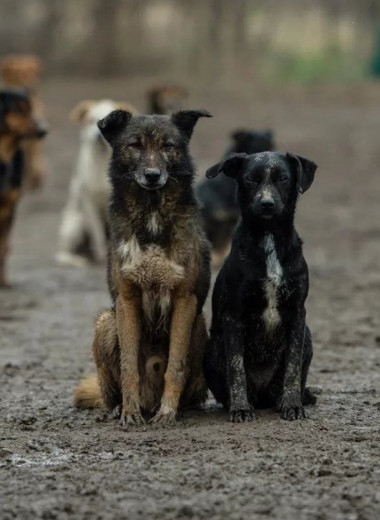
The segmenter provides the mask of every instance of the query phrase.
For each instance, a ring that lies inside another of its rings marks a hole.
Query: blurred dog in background
[[[9,55],[3,59],[1,66],[1,74],[6,87],[26,89],[31,104],[34,117],[44,119],[45,115],[44,107],[41,99],[36,90],[38,84],[41,76],[43,66],[41,60],[37,57],[33,55]],[[29,140],[23,143],[25,162],[24,170],[25,170],[23,186],[28,189],[36,189],[41,187],[44,182],[46,175],[46,163],[44,153],[44,144],[42,140]]]
[[[240,215],[239,209],[236,196],[236,187],[233,179],[225,176],[221,176],[213,180],[205,180],[196,187],[196,195],[201,207],[203,223],[207,236],[212,246],[212,263],[214,267],[219,267],[222,263],[230,247],[232,234]],[[231,135],[233,143],[224,156],[225,158],[234,153],[242,153],[251,154],[266,151],[270,151],[274,149],[273,134],[271,131],[236,130]]]
[[[41,121],[33,116],[31,103],[25,92],[16,90],[2,90],[0,94],[0,288],[8,287],[8,283],[5,270],[6,257],[9,251],[9,242],[17,204],[20,197],[25,172],[24,165],[24,151],[22,145],[25,139],[40,139],[46,135],[46,128]]]
[[[147,94],[148,100],[148,113],[152,114],[169,115],[183,108],[184,102],[188,95],[186,90],[180,87],[172,85],[172,86],[153,87]]]
[[[111,150],[109,145],[102,136],[96,123],[117,108],[123,108],[136,115],[136,111],[130,104],[108,100],[86,100],[79,103],[70,113],[70,120],[81,123],[80,142],[80,147],[74,174],[71,180],[68,200],[63,213],[63,217],[59,234],[59,249],[55,259],[60,263],[81,266],[92,262],[99,263],[105,262],[107,251],[108,221],[108,207],[110,187],[107,173]]]

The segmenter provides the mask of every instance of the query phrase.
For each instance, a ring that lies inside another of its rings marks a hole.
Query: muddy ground
[[[46,143],[49,162],[49,178],[43,193],[26,196],[20,207],[10,262],[13,290],[0,293],[0,519],[126,519],[145,518],[374,520],[380,517],[380,326],[380,220],[379,216],[380,124],[379,86],[371,85],[346,88],[287,89],[282,92],[257,88],[239,92],[220,86],[194,87],[188,106],[208,108],[216,117],[198,122],[192,149],[201,173],[223,153],[229,129],[242,126],[275,129],[279,149],[299,152],[320,164],[315,183],[300,201],[296,224],[303,238],[311,275],[308,318],[314,337],[315,353],[309,381],[318,391],[318,405],[309,409],[309,421],[286,423],[272,410],[258,412],[256,422],[241,425],[226,423],[226,414],[211,403],[206,410],[183,415],[174,427],[147,427],[123,430],[115,420],[93,411],[78,412],[72,408],[72,389],[81,376],[93,370],[90,352],[93,323],[97,312],[108,305],[104,266],[84,270],[58,267],[53,263],[58,225],[77,148],[77,128],[67,120],[67,111],[82,98],[107,96],[130,101],[143,109],[143,93],[149,80],[80,81],[75,79],[47,81],[43,91],[52,131]]]

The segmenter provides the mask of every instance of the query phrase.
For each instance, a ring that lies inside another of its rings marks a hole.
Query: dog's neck
[[[167,243],[170,239],[174,228],[181,229],[181,221],[185,222],[196,214],[197,207],[192,188],[190,178],[188,183],[177,184],[170,180],[166,186],[155,191],[149,191],[142,188],[135,182],[129,184],[128,188],[118,193],[114,190],[111,207],[111,226],[113,214],[119,223],[114,227],[118,229],[117,234],[121,234],[123,237],[135,235],[141,243]]]
[[[242,218],[239,235],[242,237],[249,237],[249,242],[240,241],[243,247],[247,246],[250,252],[256,251],[261,248],[266,239],[269,235],[272,237],[280,258],[285,257],[289,250],[297,243],[297,234],[294,225],[294,210],[290,213],[280,218],[264,219],[260,217],[252,218]],[[248,257],[254,256],[252,252]]]

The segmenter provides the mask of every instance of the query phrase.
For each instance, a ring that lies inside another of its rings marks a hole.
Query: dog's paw
[[[143,417],[139,411],[136,411],[132,413],[121,412],[120,422],[121,426],[139,426],[146,423]]]
[[[254,413],[253,409],[246,409],[244,410],[235,410],[230,412],[229,419],[230,422],[240,423],[245,422],[249,422],[253,420],[255,416],[254,417]]]
[[[285,420],[291,421],[298,420],[306,419],[307,417],[306,413],[303,406],[301,405],[297,406],[283,407],[281,411],[281,417]]]
[[[154,417],[149,421],[153,424],[171,424],[175,423],[176,419],[176,410],[172,408],[166,407],[161,407]]]

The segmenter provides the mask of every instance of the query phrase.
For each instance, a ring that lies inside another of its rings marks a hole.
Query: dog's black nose
[[[146,180],[150,183],[156,183],[159,179],[161,174],[159,169],[155,168],[147,168],[144,173]]]
[[[268,197],[264,198],[263,198],[260,203],[261,207],[265,209],[270,209],[274,207],[275,203],[273,199],[274,198]]]

